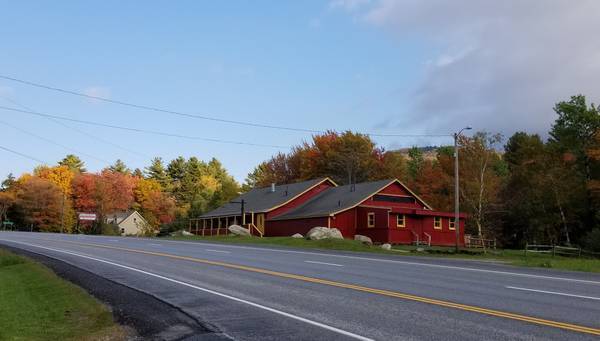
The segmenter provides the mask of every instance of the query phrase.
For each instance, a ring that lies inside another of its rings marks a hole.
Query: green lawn
[[[455,258],[488,261],[497,261],[518,266],[538,267],[589,272],[600,272],[600,259],[575,258],[558,256],[553,257],[548,254],[528,254],[526,258],[522,250],[491,250],[484,254],[481,249],[461,249],[457,255],[452,247],[421,247],[418,252],[416,246],[394,246],[392,251],[387,251],[375,246],[370,247],[353,240],[341,240],[329,239],[313,241],[288,237],[268,237],[262,238],[254,237],[220,236],[205,237],[199,236],[183,236],[181,237],[165,237],[169,239],[195,241],[202,241],[235,244],[258,244],[300,248],[334,250],[367,252],[383,254],[401,255],[414,255],[436,257]]]
[[[58,277],[47,268],[28,259],[0,249],[0,340],[121,340],[127,338],[124,330],[114,323],[111,311],[80,288]]]

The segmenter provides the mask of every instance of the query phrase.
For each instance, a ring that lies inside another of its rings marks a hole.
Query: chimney
[[[272,183],[271,186],[271,190],[270,190],[273,194],[275,191],[275,183]]]
[[[288,196],[288,186],[286,186],[285,195],[286,196]]]

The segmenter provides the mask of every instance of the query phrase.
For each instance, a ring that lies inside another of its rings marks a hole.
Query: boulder
[[[368,237],[363,235],[357,235],[359,234],[355,235],[354,240],[361,241],[362,243],[370,246],[373,245],[372,239]]]
[[[301,234],[297,233],[293,235],[290,237],[299,239],[301,238],[303,238],[305,237]]]
[[[387,243],[383,244],[381,246],[382,249],[387,250],[391,250],[391,244]]]
[[[241,226],[237,225],[230,225],[228,229],[232,234],[240,236],[251,236],[251,234],[249,230]]]
[[[329,231],[330,235],[329,238],[334,239],[344,239],[344,238],[340,230],[336,228],[330,228]]]
[[[170,233],[170,236],[191,236],[195,235],[185,230],[180,230]]]
[[[312,240],[329,239],[343,239],[343,236],[339,230],[335,228],[321,227],[313,227],[306,235],[306,239]]]

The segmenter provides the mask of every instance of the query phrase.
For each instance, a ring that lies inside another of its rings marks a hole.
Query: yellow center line
[[[184,256],[175,255],[166,253],[97,244],[66,241],[62,241],[69,243],[80,245],[131,252],[141,254],[164,257],[198,263],[264,274],[284,278],[348,289],[419,302],[466,311],[515,320],[589,334],[596,335],[600,335],[600,329],[573,324],[549,320],[518,314],[457,303],[392,291],[367,287],[363,286],[317,278],[300,275],[269,270],[255,267]]]

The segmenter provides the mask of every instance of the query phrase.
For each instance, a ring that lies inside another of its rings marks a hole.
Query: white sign
[[[97,217],[95,213],[79,213],[79,220],[87,220],[92,221],[96,220]]]

